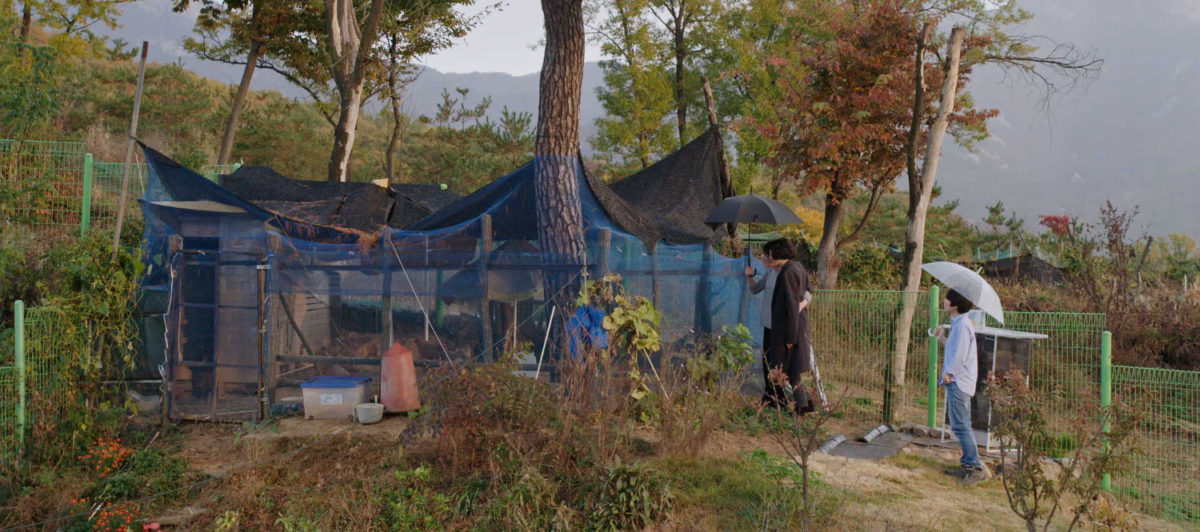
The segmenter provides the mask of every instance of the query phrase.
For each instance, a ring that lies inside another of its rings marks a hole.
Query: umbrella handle
[[[751,263],[750,246],[749,247],[748,245],[744,247],[744,254],[746,261],[746,266],[747,268],[751,267]]]

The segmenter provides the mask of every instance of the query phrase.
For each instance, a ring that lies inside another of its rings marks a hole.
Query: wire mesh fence
[[[86,150],[83,143],[0,139],[0,223],[4,224],[3,234],[4,244],[13,246],[46,245],[62,238],[77,236],[79,232],[84,184],[83,173]]]
[[[1135,465],[1128,474],[1114,478],[1112,483],[1115,492],[1144,512],[1194,523],[1200,523],[1200,415],[1200,372],[1138,367],[1113,366],[1113,392],[1120,400],[1144,407],[1144,417],[1137,430],[1140,454],[1135,457]]]
[[[17,419],[16,415],[19,400],[18,389],[18,380],[16,370],[13,366],[0,367],[0,471],[6,471],[12,469],[17,463],[19,444]],[[4,346],[11,352],[12,347],[10,344]]]
[[[63,327],[69,326],[59,309],[51,307],[31,307],[23,310],[24,364],[25,398],[22,406],[21,381],[15,337],[6,335],[0,346],[5,351],[2,360],[15,365],[0,367],[0,470],[14,467],[22,445],[28,445],[37,434],[35,427],[44,431],[53,429],[52,420],[69,411],[73,404],[67,394],[76,387],[61,364],[64,358],[85,347],[68,345],[70,336],[63,334]],[[24,414],[24,426],[20,425],[19,418]]]
[[[94,162],[92,168],[91,227],[111,227],[115,222],[125,170],[125,162]],[[147,165],[143,163],[132,163],[130,167],[127,197],[127,208],[126,219],[142,217],[137,201],[145,192],[147,180]],[[203,165],[198,172],[215,182],[221,174],[231,173],[241,166],[238,164],[226,165]]]
[[[1067,426],[1074,414],[1085,403],[1079,399],[1085,396],[1098,397],[1100,381],[1100,359],[1101,335],[1106,325],[1106,315],[1095,313],[1024,312],[1004,312],[1005,322],[1002,326],[989,316],[987,325],[1023,332],[1043,334],[1049,338],[1032,342],[1030,382],[1043,401],[1049,417],[1054,425]]]
[[[25,346],[27,379],[26,421],[29,427],[39,427],[43,430],[52,430],[53,421],[70,410],[77,387],[68,366],[71,359],[83,355],[88,346],[75,344],[80,335],[68,333],[68,329],[86,326],[71,322],[61,309],[49,306],[29,307],[25,315],[26,338]]]
[[[823,384],[830,399],[843,401],[843,415],[856,420],[877,423],[884,419],[885,400],[894,401],[896,419],[913,421],[923,419],[927,403],[924,384],[928,370],[928,328],[932,326],[928,302],[928,292],[822,290],[815,293],[810,312],[813,346]],[[895,348],[895,321],[907,296],[915,306],[903,376],[906,386],[898,388],[900,397],[887,398],[888,379],[901,379],[901,373],[889,368]]]
[[[83,142],[76,142],[0,139],[0,226],[4,245],[24,249],[43,250],[65,239],[76,238],[90,227],[111,227],[115,220],[125,168],[124,162],[94,162]],[[146,164],[135,163],[130,166],[129,188],[127,192],[127,218],[141,217],[137,199],[143,195],[146,185]],[[198,171],[215,182],[221,174],[235,171],[240,165],[203,165]]]

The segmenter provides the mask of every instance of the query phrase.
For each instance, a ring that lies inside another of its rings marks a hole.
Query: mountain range
[[[1045,86],[1027,82],[1016,72],[990,67],[978,68],[967,89],[978,107],[999,109],[1000,115],[989,123],[991,136],[970,151],[948,143],[937,178],[944,191],[941,201],[960,200],[959,213],[976,223],[986,215],[986,206],[1001,201],[1035,230],[1039,215],[1072,215],[1093,222],[1105,200],[1124,210],[1138,208],[1132,235],[1184,233],[1200,240],[1200,218],[1193,211],[1200,202],[1200,188],[1193,183],[1200,171],[1200,76],[1200,58],[1194,54],[1200,40],[1200,2],[1193,0],[1150,0],[1142,3],[1119,0],[1032,0],[1024,4],[1036,17],[1014,33],[1053,36],[1056,41],[1073,43],[1105,60],[1099,78],[1069,89],[1067,78],[1052,75],[1049,79],[1062,91],[1047,101],[1040,97]],[[444,90],[469,89],[468,104],[487,96],[493,97],[491,112],[497,116],[502,108],[537,114],[538,74],[516,76],[503,73],[446,73],[427,68],[410,88],[404,109],[411,115],[433,114]],[[242,68],[208,62],[189,56],[180,43],[192,30],[188,15],[170,13],[170,0],[151,0],[130,4],[115,35],[131,42],[151,40],[151,58],[163,62],[178,61],[199,74],[228,83],[236,83]],[[605,114],[594,93],[602,78],[597,63],[586,64],[581,109],[581,138],[585,141],[595,133],[595,119]],[[273,72],[258,72],[253,86],[300,98],[304,95]],[[1053,45],[1045,39],[1043,49]]]

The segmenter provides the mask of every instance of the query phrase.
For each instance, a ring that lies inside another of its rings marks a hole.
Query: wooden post
[[[738,272],[742,289],[741,290],[739,300],[738,323],[745,324],[748,310],[748,303],[752,295],[750,292],[750,279],[742,272]],[[747,245],[746,250],[746,264],[748,267],[751,263],[749,257],[749,248]],[[763,297],[771,297],[768,294]]]
[[[711,295],[710,284],[714,250],[710,244],[705,244],[702,254],[701,274],[695,290],[694,327],[697,332],[712,332],[712,320],[710,304]]]
[[[657,246],[650,252],[651,264],[652,290],[652,303],[656,309],[660,309],[660,284],[658,274]]]
[[[381,242],[380,259],[382,271],[381,322],[381,344],[380,355],[384,353],[393,345],[393,324],[391,288],[392,274],[391,262],[394,258],[395,248],[392,242],[390,228],[384,227],[384,234]]]
[[[607,228],[600,229],[599,242],[599,255],[597,263],[598,273],[598,278],[603,278],[610,270],[610,258],[611,236],[611,230]]]
[[[480,257],[478,264],[480,277],[481,299],[481,317],[482,354],[484,360],[489,362],[493,360],[492,339],[488,275],[488,268],[489,258],[492,246],[492,221],[491,216],[486,214],[481,217],[480,224]]]
[[[436,272],[435,284],[436,284],[434,297],[435,297],[433,321],[434,327],[440,328],[444,325],[445,309],[444,303],[440,297],[440,288],[445,279],[444,272],[440,267]]]
[[[165,262],[169,271],[168,290],[175,293],[177,297],[168,299],[175,302],[175,309],[168,307],[166,311],[168,316],[172,316],[172,321],[164,326],[169,330],[174,330],[174,345],[164,345],[164,365],[166,369],[164,377],[164,392],[161,424],[165,427],[169,422],[169,415],[172,404],[174,383],[174,373],[173,364],[175,360],[182,360],[182,318],[183,300],[182,287],[178,280],[178,271],[175,265],[175,260],[182,247],[182,238],[178,235],[173,235],[168,238],[168,250]]]
[[[143,41],[133,109],[126,157],[114,233],[112,256],[113,263],[117,260],[123,220],[127,199],[130,168],[133,163],[133,158],[137,132],[140,109],[140,103],[143,90],[145,69],[148,50],[148,41]]]
[[[716,129],[717,138],[719,169],[721,181],[720,185],[723,197],[730,197],[734,195],[732,184],[732,178],[727,157],[725,151],[723,136],[717,116],[711,88],[707,77],[702,76],[703,88],[710,127]],[[737,235],[736,224],[727,224],[728,235],[736,239]]]

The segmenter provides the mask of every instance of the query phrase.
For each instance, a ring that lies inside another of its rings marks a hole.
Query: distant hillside
[[[1200,65],[1193,45],[1200,39],[1200,4],[1174,0],[1146,3],[1111,0],[1043,0],[1024,4],[1037,15],[1024,33],[1046,35],[1096,49],[1105,62],[1100,79],[1088,86],[1052,100],[1049,115],[1041,113],[1037,102],[1023,81],[1007,80],[996,70],[980,73],[969,88],[978,105],[1001,109],[1001,117],[992,122],[993,137],[982,143],[976,154],[955,147],[946,150],[939,176],[947,198],[961,198],[961,212],[977,221],[987,214],[984,206],[1000,200],[1026,219],[1027,227],[1036,224],[1038,214],[1072,214],[1093,221],[1106,198],[1122,209],[1140,208],[1133,232],[1160,235],[1176,231],[1200,238],[1200,218],[1193,207],[1200,202],[1200,149],[1196,149],[1200,131]]]
[[[494,99],[490,107],[494,119],[506,105],[511,111],[528,112],[537,116],[539,73],[516,76],[503,73],[444,73],[431,69],[426,69],[408,91],[404,112],[414,115],[433,115],[440,101],[443,89],[449,90],[453,96],[456,87],[469,88],[469,103],[477,102],[485,96],[490,96]],[[595,120],[605,115],[594,89],[601,84],[602,73],[598,63],[586,63],[584,69],[581,105],[581,126],[580,136],[585,152],[591,152],[591,146],[587,142],[595,133]]]

